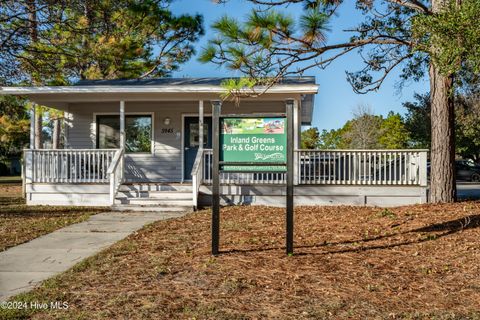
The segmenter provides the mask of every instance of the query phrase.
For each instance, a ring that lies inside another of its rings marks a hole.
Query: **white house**
[[[111,205],[120,210],[152,210],[163,209],[180,210],[209,204],[211,177],[211,152],[212,134],[211,105],[218,102],[225,89],[220,85],[224,79],[217,78],[82,81],[73,86],[41,87],[1,87],[0,94],[24,96],[36,104],[44,105],[64,111],[66,119],[65,148],[57,150],[45,149],[34,149],[34,124],[32,120],[31,148],[25,151],[25,189],[28,204],[107,206]],[[239,105],[226,101],[222,103],[222,114],[285,113],[285,103],[293,100],[295,132],[295,203],[304,205],[333,204],[378,205],[383,206],[427,202],[426,150],[303,150],[299,149],[301,125],[311,125],[315,96],[319,90],[313,77],[296,78],[286,78],[262,95],[241,99]],[[284,174],[274,173],[265,174],[223,173],[221,178],[223,199],[226,203],[281,204],[284,200]]]

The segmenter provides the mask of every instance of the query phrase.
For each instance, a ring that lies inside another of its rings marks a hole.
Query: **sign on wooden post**
[[[217,255],[219,251],[220,185],[220,172],[252,173],[286,173],[287,178],[286,215],[286,248],[287,254],[293,254],[293,159],[293,142],[294,136],[293,113],[293,100],[288,100],[286,104],[286,114],[267,114],[231,115],[221,116],[221,101],[212,101],[213,113],[213,131],[212,206],[212,254]]]
[[[221,131],[220,136],[220,161],[225,164],[221,167],[222,171],[239,172],[239,171],[258,172],[286,172],[286,165],[264,165],[267,163],[278,163],[282,164],[286,163],[287,153],[287,142],[286,121],[285,117],[258,117],[246,116],[244,117],[222,117],[220,120]],[[235,165],[236,162],[248,163],[248,165]]]

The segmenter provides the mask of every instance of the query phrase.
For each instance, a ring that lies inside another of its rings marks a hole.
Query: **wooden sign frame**
[[[286,251],[287,255],[293,255],[294,217],[294,148],[294,125],[293,116],[294,100],[289,98],[286,102],[286,113],[281,115],[287,118],[287,149],[286,151],[287,159],[286,163],[274,162],[269,163],[241,162],[220,162],[220,128],[221,108],[221,100],[212,101],[213,142],[212,145],[213,149],[212,190],[212,210],[211,233],[211,249],[212,255],[218,255],[220,252],[219,248],[220,236],[220,180],[221,166],[226,165],[257,166],[286,166],[286,175],[287,179],[286,186]],[[272,114],[242,114],[238,115],[229,115],[224,117],[234,117],[238,118],[243,117],[278,117],[279,114],[272,115]],[[272,171],[267,172],[272,174]]]

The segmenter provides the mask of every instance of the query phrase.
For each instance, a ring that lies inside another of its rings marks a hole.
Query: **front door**
[[[191,173],[199,147],[199,117],[185,117],[184,120],[184,180],[191,180]],[[212,148],[212,117],[204,117],[204,148],[208,149]]]

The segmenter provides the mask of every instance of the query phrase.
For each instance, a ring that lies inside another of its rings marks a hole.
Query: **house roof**
[[[156,79],[94,80],[88,80],[80,81],[74,85],[70,86],[47,86],[25,87],[21,86],[5,87],[0,87],[0,95],[23,95],[58,94],[89,93],[156,93],[160,94],[165,93],[208,93],[220,94],[226,91],[222,85],[222,81],[233,78],[158,78]],[[318,90],[314,77],[288,77],[282,79],[276,84],[268,89],[268,94],[283,93],[316,94]],[[255,88],[256,91],[261,91],[262,87],[260,86]],[[246,92],[251,89],[245,89]]]
[[[74,85],[79,86],[193,86],[197,85],[202,86],[221,86],[225,80],[235,79],[239,79],[241,78],[211,77],[206,77],[204,78],[165,78],[143,79],[127,79],[105,80],[81,80]],[[276,85],[315,85],[315,77],[305,76],[307,77],[286,77],[281,79]]]
[[[223,81],[233,78],[167,78],[145,79],[97,80],[88,80],[80,81],[74,85],[70,86],[0,87],[0,95],[13,95],[24,96],[36,103],[60,109],[66,109],[70,103],[80,102],[117,101],[121,100],[130,101],[184,100],[202,100],[217,99],[226,90],[222,85]],[[313,112],[314,96],[318,91],[318,86],[315,82],[315,77],[285,77],[259,97],[251,99],[272,99],[277,100],[287,98],[303,97],[302,108],[302,124],[310,124]],[[261,92],[267,88],[255,87],[255,92]],[[245,89],[246,93],[252,89]]]

